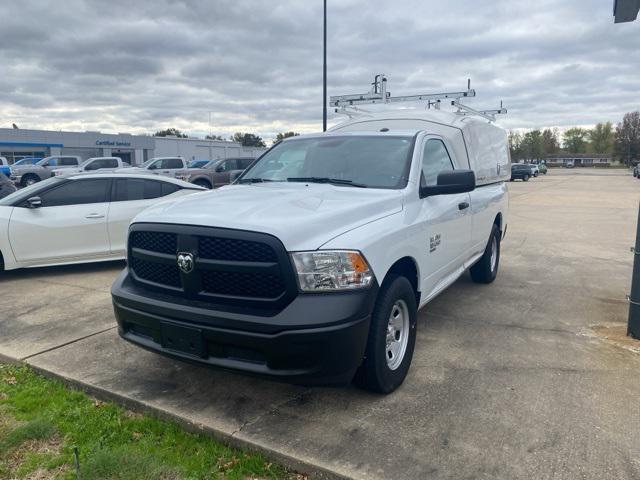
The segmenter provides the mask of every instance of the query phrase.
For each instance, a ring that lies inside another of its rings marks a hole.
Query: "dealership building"
[[[26,157],[37,157],[42,158],[53,155],[76,155],[84,159],[103,156],[116,156],[133,165],[138,165],[151,158],[165,156],[181,156],[187,160],[199,160],[238,157],[257,157],[267,149],[262,148],[244,147],[239,143],[234,142],[172,137],[157,137],[145,135],[117,134],[106,134],[98,132],[76,132],[10,129],[0,129],[0,156],[7,158],[10,164]]]

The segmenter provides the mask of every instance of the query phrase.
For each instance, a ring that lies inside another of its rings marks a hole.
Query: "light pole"
[[[327,128],[327,0],[323,0],[323,133]]]
[[[211,116],[212,112],[210,111],[208,112],[209,120],[209,139],[208,143],[209,157],[209,161],[213,160],[212,159],[212,129]]]

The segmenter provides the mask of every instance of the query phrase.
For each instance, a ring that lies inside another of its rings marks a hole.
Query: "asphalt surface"
[[[110,285],[122,263],[15,271],[0,275],[0,356],[24,362],[105,396],[182,420],[185,424],[203,428],[228,441],[266,450],[276,458],[318,476],[324,474],[360,478],[419,479],[503,478],[569,479],[640,478],[640,354],[593,332],[624,328],[627,312],[625,297],[630,287],[632,256],[628,249],[634,242],[640,183],[624,170],[553,170],[546,176],[526,182],[510,183],[511,213],[497,281],[489,286],[473,284],[467,274],[420,312],[417,344],[412,368],[403,386],[391,396],[373,395],[354,388],[303,388],[180,363],[139,349],[118,339],[109,296]]]

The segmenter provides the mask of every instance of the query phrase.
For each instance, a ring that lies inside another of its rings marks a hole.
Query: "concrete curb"
[[[262,444],[239,438],[229,433],[197,423],[191,422],[175,414],[148,404],[110,391],[57,373],[5,355],[0,353],[0,363],[16,365],[27,365],[36,372],[48,378],[61,381],[68,386],[84,392],[101,400],[114,402],[136,413],[144,413],[158,418],[176,423],[186,430],[192,433],[203,433],[231,447],[261,453],[291,470],[308,475],[310,479],[327,480],[348,480],[352,478],[334,471],[326,467],[320,466],[278,451]]]

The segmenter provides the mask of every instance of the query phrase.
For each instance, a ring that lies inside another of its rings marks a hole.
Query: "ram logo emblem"
[[[177,264],[180,269],[183,273],[188,274],[192,272],[194,268],[194,257],[192,253],[177,253]]]

